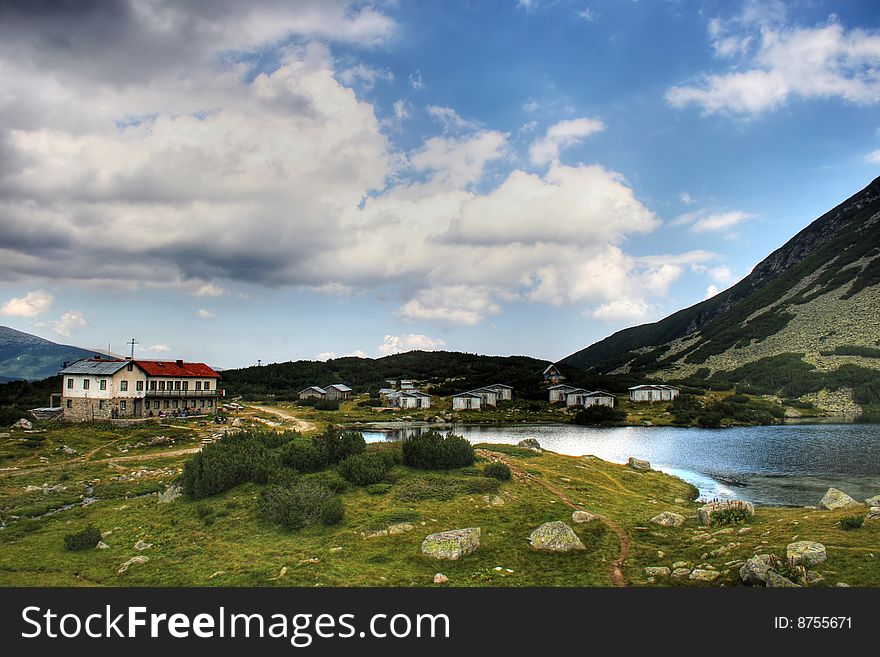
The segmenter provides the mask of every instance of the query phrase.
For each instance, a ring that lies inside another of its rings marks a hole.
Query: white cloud
[[[142,350],[145,351],[143,352],[160,354],[161,353],[167,353],[171,351],[171,348],[166,344],[155,344],[146,347]]]
[[[65,337],[69,337],[75,332],[87,326],[87,322],[80,311],[71,310],[62,314],[58,320],[36,322],[34,326],[51,329],[56,333]]]
[[[492,293],[485,288],[462,285],[442,286],[421,291],[397,311],[398,315],[409,320],[437,321],[443,323],[470,325],[478,324],[488,315],[495,315],[501,312],[500,306],[492,300]]]
[[[24,297],[18,298],[13,297],[0,307],[0,314],[11,316],[24,317],[34,317],[43,314],[49,310],[53,302],[53,295],[42,290],[35,290],[27,293]]]
[[[203,284],[193,293],[196,297],[218,297],[226,293],[223,287],[211,283]]]
[[[862,29],[846,30],[832,15],[827,24],[809,28],[784,25],[784,9],[762,9],[751,3],[742,14],[729,21],[714,19],[709,22],[709,36],[718,57],[737,60],[735,66],[726,72],[701,74],[694,83],[670,87],[666,93],[666,101],[674,107],[698,106],[707,114],[723,112],[744,115],[754,115],[778,108],[792,99],[821,99],[838,98],[848,102],[867,105],[880,102],[880,77],[877,72],[880,61],[880,33]]]
[[[442,106],[432,105],[427,108],[428,114],[433,118],[441,123],[446,131],[476,130],[477,126],[475,123],[464,119],[452,108]]]
[[[597,15],[595,11],[589,7],[585,7],[585,8],[576,12],[577,17],[588,22],[592,22],[597,19]]]
[[[696,233],[719,232],[726,231],[746,221],[753,219],[758,215],[741,211],[712,212],[706,209],[702,209],[697,211],[681,215],[672,221],[670,225],[689,225],[692,232]]]
[[[405,120],[411,116],[412,108],[410,103],[402,98],[393,103],[393,109],[395,117],[399,120]]]
[[[522,110],[530,113],[535,111],[539,108],[539,104],[534,98],[529,98],[522,106]]]
[[[457,188],[477,181],[482,178],[485,167],[488,162],[502,158],[507,154],[507,135],[497,131],[482,131],[462,138],[446,137],[432,137],[426,141],[424,147],[410,158],[410,165],[417,170],[426,170],[434,172],[433,181],[446,187]]]
[[[589,316],[595,319],[612,323],[642,321],[650,317],[652,309],[644,300],[621,298],[602,305],[589,313]]]
[[[338,77],[343,83],[349,86],[356,84],[360,84],[364,89],[372,89],[377,82],[393,82],[394,76],[390,69],[380,69],[359,63],[338,72]]]
[[[207,319],[216,317],[215,313],[203,308],[201,308],[196,311],[196,316],[200,318]]]
[[[715,284],[710,284],[706,289],[705,296],[704,294],[704,299],[708,299],[715,296],[719,293],[719,289]]]
[[[406,334],[401,336],[389,335],[385,335],[383,343],[378,347],[378,351],[382,356],[416,350],[429,351],[435,351],[442,348],[445,344],[444,340],[429,337],[421,334]]]
[[[880,149],[870,152],[865,158],[866,162],[874,164],[880,164]]]
[[[545,165],[558,160],[562,149],[581,142],[587,136],[605,129],[604,123],[600,120],[588,118],[579,118],[568,120],[563,120],[549,127],[544,137],[533,142],[529,150],[531,162],[537,166]]]
[[[695,199],[687,192],[682,192],[679,197],[681,202],[686,205],[691,205],[696,203],[696,199]]]
[[[414,90],[419,91],[425,88],[425,84],[423,80],[421,71],[417,70],[409,75],[409,80],[411,85]]]

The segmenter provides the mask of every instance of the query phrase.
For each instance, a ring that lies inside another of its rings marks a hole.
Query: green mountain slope
[[[880,397],[877,381],[880,365],[880,185],[880,178],[806,227],[755,267],[751,274],[736,285],[710,299],[680,311],[660,321],[623,330],[564,359],[563,363],[597,373],[623,373],[666,380],[685,380],[740,384],[764,393],[800,398],[834,410],[858,411],[857,406],[878,404]]]
[[[65,361],[70,362],[95,355],[95,352],[72,346],[58,344],[45,339],[6,327],[0,325],[0,382],[15,380],[39,380],[56,375]]]

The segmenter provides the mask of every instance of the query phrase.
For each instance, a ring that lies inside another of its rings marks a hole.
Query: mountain
[[[880,405],[880,253],[880,177],[864,189],[820,217],[757,265],[747,277],[726,291],[657,322],[623,330],[563,359],[563,363],[592,372],[637,375],[645,379],[688,382],[722,387],[726,384],[812,404],[835,411],[859,412],[859,407]]]
[[[0,326],[0,382],[25,379],[30,380],[42,379],[56,375],[66,361],[70,362],[83,358],[94,356],[95,352],[72,346],[58,344],[33,335],[15,330],[8,327]]]

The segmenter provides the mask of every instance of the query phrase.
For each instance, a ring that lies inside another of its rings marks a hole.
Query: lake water
[[[794,424],[790,425],[709,429],[665,427],[629,427],[602,429],[570,425],[455,425],[451,430],[474,443],[482,442],[515,444],[524,438],[533,437],[546,449],[568,455],[594,455],[609,461],[622,463],[632,456],[650,461],[653,467],[695,484],[704,498],[743,499],[762,505],[815,505],[830,486],[839,488],[860,501],[880,493],[880,424]],[[368,442],[400,439],[429,427],[411,427],[363,431]]]

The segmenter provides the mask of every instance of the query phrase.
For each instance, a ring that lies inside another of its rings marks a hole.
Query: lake
[[[546,449],[568,455],[594,455],[609,461],[623,463],[631,456],[651,461],[653,467],[686,480],[698,488],[702,498],[743,499],[762,505],[815,505],[829,487],[834,486],[861,501],[880,492],[880,424],[804,424],[716,429],[665,427],[628,427],[603,429],[570,425],[455,425],[451,430],[474,443],[515,443],[532,436]],[[430,428],[426,425],[394,428],[367,429],[363,435],[368,442],[396,440]]]

